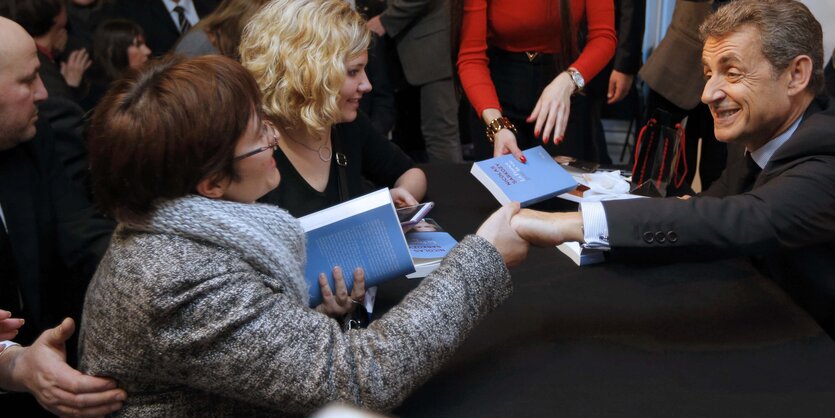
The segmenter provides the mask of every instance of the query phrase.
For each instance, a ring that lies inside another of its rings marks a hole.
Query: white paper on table
[[[586,202],[637,198],[642,196],[629,194],[630,184],[621,175],[619,170],[613,171],[598,171],[594,173],[575,173],[573,176],[577,182],[589,188],[584,192],[582,197],[567,193],[558,196],[576,202]]]

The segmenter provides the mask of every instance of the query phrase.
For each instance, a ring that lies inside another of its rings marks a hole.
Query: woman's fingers
[[[345,306],[346,304],[351,302],[348,299],[348,294],[342,270],[340,266],[335,266],[333,269],[334,284],[336,299],[336,303],[341,306]]]
[[[556,118],[555,133],[554,140],[554,144],[560,143],[564,138],[564,134],[567,127],[569,113],[571,107],[563,105],[558,111]]]
[[[351,294],[351,299],[356,302],[361,303],[363,302],[365,293],[364,270],[358,267],[353,272],[354,279]]]

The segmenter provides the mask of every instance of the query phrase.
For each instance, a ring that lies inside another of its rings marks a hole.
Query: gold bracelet
[[[487,124],[486,131],[486,136],[490,143],[493,143],[495,135],[502,129],[508,129],[512,131],[516,136],[518,133],[516,128],[513,124],[507,117],[502,116],[494,119]]]

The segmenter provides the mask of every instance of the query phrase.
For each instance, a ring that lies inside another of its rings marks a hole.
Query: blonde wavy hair
[[[342,0],[273,0],[255,14],[245,28],[241,39],[240,52],[241,62],[251,73],[257,81],[263,95],[263,106],[266,115],[280,126],[292,129],[304,128],[311,134],[321,134],[338,121],[341,114],[338,103],[340,90],[346,77],[345,62],[367,51],[372,38],[363,18]]]

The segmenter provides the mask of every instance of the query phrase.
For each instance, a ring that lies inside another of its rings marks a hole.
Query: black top
[[[287,210],[296,218],[309,214],[382,187],[392,187],[399,177],[414,165],[402,150],[377,132],[366,115],[360,112],[354,121],[335,125],[332,129],[332,139],[334,155],[331,161],[329,179],[324,192],[317,191],[300,175],[280,148],[274,154],[281,177],[280,185],[258,201],[275,204]],[[346,156],[347,164],[344,169],[347,173],[348,196],[340,199],[339,172],[336,155],[340,150]]]

